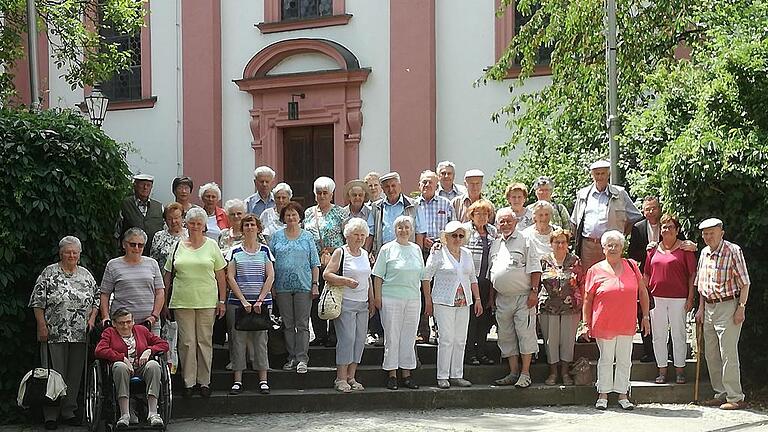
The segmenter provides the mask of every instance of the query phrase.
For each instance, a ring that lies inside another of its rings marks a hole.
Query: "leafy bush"
[[[0,114],[0,187],[5,192],[0,212],[0,268],[0,352],[0,423],[16,420],[15,393],[21,376],[33,365],[37,358],[33,317],[27,306],[32,286],[43,267],[58,260],[58,242],[64,235],[75,235],[82,241],[83,249],[80,263],[93,272],[98,281],[107,261],[114,252],[113,234],[121,200],[130,190],[129,170],[124,160],[122,147],[76,112],[52,110],[39,112],[2,108]]]

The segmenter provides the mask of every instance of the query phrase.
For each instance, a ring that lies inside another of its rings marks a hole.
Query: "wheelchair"
[[[92,331],[89,340],[90,345],[88,363],[85,378],[84,399],[84,409],[86,423],[90,432],[99,430],[102,422],[106,431],[110,432],[117,429],[116,424],[120,416],[116,393],[112,379],[112,367],[106,360],[96,359],[93,355],[95,346],[99,339],[102,329]],[[146,420],[147,416],[146,385],[141,377],[132,377],[129,384],[131,410],[136,413],[140,423],[129,425],[128,430],[145,429],[160,429],[165,431],[171,418],[172,406],[172,400],[171,373],[165,353],[157,353],[150,357],[161,365],[161,374],[160,393],[158,397],[158,413],[163,420],[162,428],[151,427]]]

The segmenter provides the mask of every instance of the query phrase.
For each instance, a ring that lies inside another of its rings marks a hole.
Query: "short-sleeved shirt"
[[[482,236],[471,221],[464,224],[465,228],[469,234],[469,238],[466,247],[472,254],[474,262],[474,266],[477,273],[478,279],[488,279],[489,256],[491,245],[498,235],[496,227],[490,224],[485,224],[486,236]]]
[[[601,263],[594,265],[587,271],[585,283],[585,292],[593,295],[592,306],[592,320],[590,326],[593,337],[601,339],[611,339],[617,336],[631,336],[635,334],[637,323],[637,311],[638,285],[637,275],[627,260],[622,259],[623,272],[620,277],[605,269]]]
[[[142,256],[140,262],[136,264],[130,264],[122,257],[112,259],[107,263],[102,280],[100,291],[106,294],[112,294],[111,312],[123,307],[132,313],[133,319],[137,322],[141,322],[150,316],[153,311],[156,291],[165,288],[158,264],[153,258]]]
[[[207,309],[216,307],[218,300],[218,287],[215,272],[224,269],[226,263],[217,244],[214,240],[206,238],[205,242],[198,249],[191,249],[181,242],[175,254],[173,265],[175,269],[175,276],[173,282],[173,288],[169,307],[185,309]],[[171,260],[169,258],[165,266],[165,271],[171,271]]]
[[[496,291],[503,294],[514,295],[528,294],[532,288],[530,274],[541,271],[540,259],[529,246],[529,241],[523,234],[516,230],[506,240],[502,234],[492,243],[490,253],[490,279]]]
[[[460,248],[460,259],[458,260],[451,254],[447,247],[442,247],[441,249],[430,254],[425,267],[424,280],[434,279],[431,296],[434,303],[454,307],[457,290],[460,286],[467,305],[471,305],[473,298],[471,287],[472,283],[478,283],[471,252],[465,248]]]
[[[155,235],[153,239],[150,253],[150,257],[154,258],[157,262],[160,268],[164,268],[166,260],[170,257],[179,240],[188,236],[186,229],[183,229],[180,235],[177,236],[172,234],[167,230],[158,231]]]
[[[311,234],[319,251],[325,248],[338,248],[344,244],[344,240],[342,228],[344,222],[347,218],[347,213],[344,208],[333,204],[329,211],[323,215],[320,211],[317,206],[312,206],[305,211],[304,225],[304,229]]]
[[[78,266],[73,274],[68,274],[56,263],[46,267],[37,279],[30,298],[29,307],[44,309],[44,315],[49,332],[48,341],[52,343],[63,343],[67,342],[76,343],[86,341],[87,321],[93,309],[98,308],[98,287],[91,273],[85,268]]]
[[[683,250],[679,248],[670,252],[662,253],[655,249],[648,253],[644,267],[644,271],[649,281],[649,289],[654,297],[671,298],[687,298],[689,290],[688,287],[688,282],[690,278],[696,271],[696,258],[693,252]]]
[[[261,215],[260,218],[263,228],[262,234],[267,238],[272,237],[270,236],[281,229],[284,229],[286,225],[279,220],[279,215],[274,207],[264,210]]]
[[[422,253],[417,245],[413,243],[402,245],[396,241],[392,241],[382,246],[374,266],[372,274],[382,279],[382,297],[405,300],[420,299],[420,286],[424,271],[424,265]]]
[[[257,301],[266,280],[266,268],[268,262],[274,262],[274,258],[269,248],[265,245],[261,245],[258,251],[252,252],[247,252],[241,244],[231,249],[225,260],[235,262],[235,278],[238,287],[247,301],[252,303]],[[228,303],[236,305],[240,305],[240,301],[231,290],[228,297]],[[264,304],[271,304],[272,300],[271,293],[268,293],[264,299]]]
[[[271,236],[270,247],[275,259],[275,292],[280,293],[292,293],[309,292],[312,287],[312,268],[320,266],[318,251],[312,235],[307,230],[302,230],[296,239],[289,239],[286,235],[286,230],[279,230]]]
[[[453,209],[449,200],[436,194],[432,199],[427,200],[422,196],[416,199],[416,204],[417,208],[416,212],[415,229],[417,234],[424,234],[431,239],[437,239],[444,228],[453,218]]]
[[[713,251],[708,245],[703,249],[699,258],[695,283],[700,294],[709,299],[726,297],[732,295],[738,295],[743,287],[750,285],[750,280],[742,250],[739,246],[723,239],[719,246]]]
[[[545,256],[551,254],[552,250],[550,240],[550,234],[540,234],[536,229],[535,225],[530,225],[521,232],[528,238],[531,249],[538,257],[540,259]],[[551,230],[556,228],[550,225]]]
[[[274,200],[274,194],[270,192],[267,198],[262,198],[258,192],[257,192],[246,198],[245,203],[248,214],[249,213],[255,214],[256,216],[260,216],[266,209],[270,208],[274,208],[276,204]]]
[[[437,196],[438,195],[447,199],[450,201],[456,197],[467,193],[466,187],[453,183],[452,188],[449,190],[443,188],[441,184],[438,184]]]
[[[558,265],[551,253],[541,258],[542,273],[539,292],[539,312],[545,314],[560,315],[581,313],[583,276],[579,258],[575,255],[568,253],[563,261],[562,265]]]

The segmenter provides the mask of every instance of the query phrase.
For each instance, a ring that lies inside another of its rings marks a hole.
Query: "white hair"
[[[507,214],[511,214],[517,221],[517,217],[514,211],[509,207],[503,207],[497,211],[495,216],[496,220],[500,219],[502,215]]]
[[[348,220],[344,226],[343,231],[344,237],[348,237],[356,231],[360,231],[364,232],[367,237],[370,233],[369,228],[367,222],[363,218],[353,217]]]
[[[188,223],[195,219],[200,220],[205,224],[207,221],[208,216],[207,212],[203,209],[199,207],[191,207],[187,212],[185,218],[185,222]]]
[[[210,182],[200,186],[199,191],[199,198],[202,199],[205,193],[209,191],[209,190],[215,192],[217,195],[217,200],[221,200],[221,190],[218,185],[214,182]]]
[[[334,181],[328,177],[322,176],[317,178],[314,182],[313,186],[315,192],[322,190],[326,190],[330,193],[334,193],[336,185]]]
[[[426,170],[421,172],[419,180],[420,181],[426,177],[427,178],[439,179],[439,176],[434,171],[430,170]]]
[[[124,234],[123,237],[123,241],[126,241],[131,238],[135,236],[141,237],[143,242],[146,243],[148,239],[146,232],[142,229],[138,227],[131,227],[133,228],[129,228]]]
[[[273,195],[278,193],[279,192],[285,192],[288,194],[288,198],[291,199],[293,195],[293,193],[291,187],[286,183],[282,182],[280,183],[279,183],[274,187],[272,191]]]
[[[402,215],[397,217],[394,221],[393,226],[395,229],[401,225],[406,224],[410,226],[412,230],[413,228],[413,220],[410,216],[404,215]]]
[[[276,175],[275,171],[268,166],[260,166],[255,169],[254,174],[254,179],[261,175],[269,175],[273,180]]]
[[[601,237],[601,244],[603,247],[609,242],[613,240],[620,243],[623,248],[625,242],[625,238],[624,234],[617,230],[609,230],[604,233]]]
[[[82,245],[80,240],[77,237],[69,235],[71,236],[66,236],[62,238],[59,242],[58,246],[60,251],[67,246],[74,246],[79,250],[77,251],[82,251]]]
[[[225,202],[224,207],[225,210],[228,214],[232,209],[237,208],[243,209],[244,212],[246,208],[246,207],[244,202],[240,199],[236,198],[235,199],[231,199]]]
[[[455,173],[455,164],[450,161],[446,160],[438,163],[435,171],[439,173],[441,169],[449,167],[453,169]]]
[[[543,209],[549,211],[550,215],[554,215],[554,208],[551,203],[545,200],[539,200],[532,205],[531,209],[534,214],[538,211]]]

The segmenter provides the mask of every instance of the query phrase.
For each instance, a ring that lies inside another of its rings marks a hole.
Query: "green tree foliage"
[[[15,394],[20,378],[37,360],[33,317],[27,305],[34,281],[44,267],[58,260],[58,242],[64,235],[75,235],[83,242],[83,249],[80,264],[92,271],[98,280],[114,250],[113,234],[120,201],[130,192],[130,171],[124,160],[123,148],[75,111],[38,111],[0,109],[0,188],[6,192],[0,206],[0,266],[3,270],[0,274],[0,423],[15,420],[10,414],[15,413]]]
[[[142,7],[143,0],[36,0],[38,15],[38,30],[48,34],[50,57],[57,66],[65,71],[64,78],[73,88],[106,80],[129,65],[131,53],[127,51],[118,51],[117,44],[105,42],[99,33],[101,27],[113,29],[117,32],[131,34],[137,32],[143,24],[144,11]],[[5,100],[14,95],[12,68],[19,61],[24,61],[27,26],[26,0],[0,0],[0,67],[0,99]]]
[[[704,247],[695,224],[707,217],[717,216],[725,221],[726,237],[743,247],[753,281],[741,343],[743,372],[756,378],[768,360],[765,321],[768,316],[768,295],[763,287],[768,283],[768,260],[766,234],[768,227],[768,30],[768,0],[732,0],[724,3],[699,0],[667,1],[619,1],[619,99],[624,129],[620,138],[622,167],[631,195],[659,194],[667,210],[680,216],[687,234]],[[552,83],[539,92],[517,96],[495,116],[497,120],[505,119],[512,131],[509,141],[498,149],[504,157],[519,147],[524,148],[521,159],[510,162],[493,180],[490,188],[500,202],[500,189],[512,179],[529,183],[538,175],[551,175],[559,183],[557,200],[570,207],[577,187],[590,183],[585,167],[598,156],[608,156],[605,119],[605,69],[602,0],[571,2],[560,0],[542,0],[532,19],[513,40],[504,58],[487,73],[484,79],[501,79],[513,59],[520,58],[524,74],[512,86],[518,86],[530,78],[536,48],[542,43],[552,44]],[[681,42],[690,52],[689,58],[679,61],[672,53]],[[525,13],[535,2],[524,0],[515,5]]]

